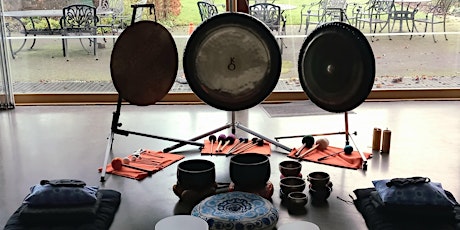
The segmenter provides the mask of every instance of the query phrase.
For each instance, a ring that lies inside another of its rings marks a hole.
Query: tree
[[[181,9],[181,5],[180,0],[149,0],[149,2],[154,3],[157,14],[158,19],[161,20],[166,20],[171,19],[171,16],[178,16],[180,13]]]

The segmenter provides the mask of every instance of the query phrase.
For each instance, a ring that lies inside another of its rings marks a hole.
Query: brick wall
[[[97,7],[99,4],[99,0],[4,0],[3,2],[5,11],[18,10],[22,10],[45,9],[61,9],[66,6],[72,4],[87,4],[92,5]]]

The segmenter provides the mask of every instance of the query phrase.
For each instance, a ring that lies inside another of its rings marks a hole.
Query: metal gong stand
[[[120,129],[122,125],[119,121],[123,99],[131,104],[141,106],[151,105],[162,99],[169,91],[174,83],[177,74],[178,66],[178,57],[177,48],[171,35],[166,28],[156,22],[156,17],[154,4],[138,4],[132,5],[133,11],[133,16],[130,24],[121,34],[117,40],[112,51],[110,66],[112,81],[118,93],[118,98],[116,110],[113,114],[110,133],[108,139],[101,175],[101,182],[105,181],[106,168],[112,149],[115,134],[126,136],[130,134],[180,143],[184,145],[188,144],[202,147],[203,143],[148,134]],[[137,8],[149,8],[150,14],[154,14],[154,21],[147,21],[149,20],[135,22]]]
[[[230,128],[233,134],[239,129],[266,141],[289,152],[291,148],[251,130],[235,120],[235,111],[248,109],[262,102],[274,89],[278,81],[281,70],[281,55],[277,41],[266,26],[259,20],[247,14],[235,12],[236,6],[236,1],[229,1],[230,12],[219,14],[208,19],[198,26],[187,41],[183,61],[184,73],[191,89],[200,99],[215,108],[231,112],[231,122],[221,127],[190,139],[189,141],[196,141],[222,130]],[[187,144],[183,142],[164,149],[170,151]]]
[[[315,29],[305,40],[300,51],[298,61],[298,70],[300,82],[304,91],[312,102],[319,107],[329,112],[344,113],[345,128],[345,132],[338,132],[318,134],[312,134],[312,136],[317,136],[345,134],[345,144],[349,145],[351,140],[359,153],[363,161],[362,169],[367,170],[367,159],[363,153],[358,148],[349,131],[348,112],[352,110],[365,101],[372,89],[375,77],[375,61],[372,49],[366,38],[359,30],[352,26],[341,22],[330,22],[322,25]],[[294,136],[275,137],[276,140],[287,138],[303,137],[303,135],[298,135]]]

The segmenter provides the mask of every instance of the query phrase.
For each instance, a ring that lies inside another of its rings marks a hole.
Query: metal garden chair
[[[282,15],[280,7],[274,4],[270,3],[257,3],[249,7],[249,13],[254,17],[262,21],[270,30],[274,32],[278,35],[283,36],[286,34],[286,21]],[[279,45],[281,53],[282,53],[285,46],[284,42],[282,37],[279,38]]]
[[[65,37],[74,35],[77,36],[91,36],[88,38],[79,38],[82,46],[86,51],[90,52],[91,48],[94,56],[98,55],[97,54],[97,49],[96,45],[97,41],[96,34],[97,36],[97,24],[99,20],[96,14],[96,8],[88,5],[75,4],[63,8],[63,15],[60,20],[61,32],[64,37],[62,40],[63,48],[63,53],[64,57],[68,57],[68,44],[67,40],[70,39]],[[89,41],[88,48],[85,43],[85,39]]]

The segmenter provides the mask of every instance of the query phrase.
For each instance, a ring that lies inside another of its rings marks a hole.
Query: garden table
[[[15,32],[23,33],[25,37],[30,34],[35,36],[38,35],[60,35],[60,28],[52,28],[49,18],[59,18],[63,16],[63,12],[62,9],[56,9],[52,10],[31,10],[9,11],[5,11],[0,14],[4,17],[9,17],[14,21],[10,21],[12,24],[15,21],[19,23],[17,26],[20,26],[19,30]],[[47,28],[41,29],[36,27],[33,18],[44,18],[47,24]],[[25,38],[21,45],[17,49],[12,51],[13,59],[15,54],[22,50],[25,44],[27,39]],[[102,11],[97,11],[96,15],[106,15],[113,14],[113,12],[108,10],[100,10]],[[20,18],[27,18],[30,20],[32,28],[31,29],[27,28],[25,24]],[[36,39],[34,38],[32,44],[30,48],[32,49],[35,45]]]
[[[392,19],[395,21],[399,21],[399,32],[402,32],[402,27],[403,21],[407,21],[405,22],[408,23],[410,19],[412,22],[414,15],[414,11],[409,11],[409,6],[414,3],[421,4],[419,3],[426,2],[431,2],[431,0],[394,0],[395,3],[399,3],[400,5],[400,10],[395,10],[397,11],[392,12]]]

